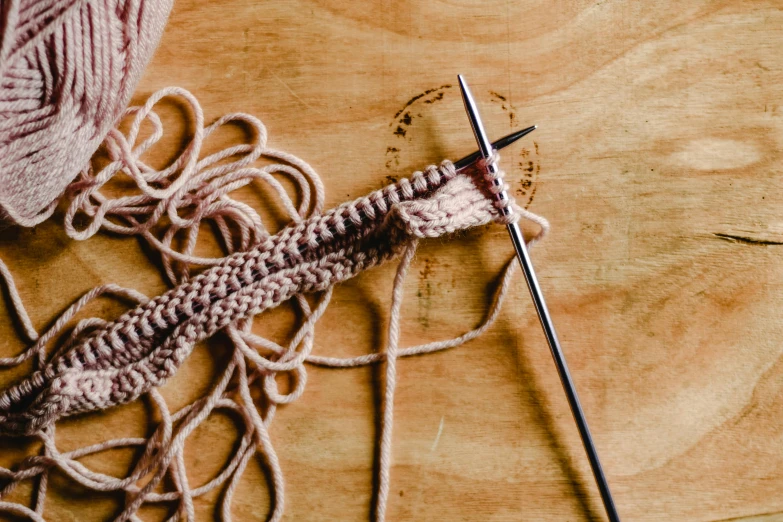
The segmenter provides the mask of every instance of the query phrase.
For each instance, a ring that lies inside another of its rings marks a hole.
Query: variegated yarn
[[[137,520],[138,509],[146,503],[177,502],[174,519],[195,520],[194,498],[223,487],[221,515],[227,521],[235,488],[250,459],[260,452],[270,472],[273,507],[268,519],[279,520],[285,509],[285,483],[269,430],[277,408],[303,396],[308,364],[346,368],[386,362],[375,515],[377,521],[385,518],[391,471],[391,440],[397,358],[452,348],[480,335],[496,320],[516,265],[508,262],[492,306],[480,326],[454,339],[403,348],[398,345],[404,280],[420,239],[440,236],[494,221],[506,222],[523,217],[541,225],[541,237],[549,227],[545,220],[507,202],[500,209],[482,177],[487,172],[458,173],[448,161],[324,213],[324,189],[316,172],[300,158],[267,147],[266,130],[259,120],[246,114],[230,114],[204,128],[200,105],[188,91],[172,88],[154,94],[143,107],[128,108],[129,132],[109,131],[104,144],[110,163],[99,171],[85,170],[69,187],[65,227],[70,237],[85,239],[101,230],[143,237],[161,256],[165,273],[174,288],[154,299],[114,285],[102,285],[83,296],[40,337],[28,317],[7,268],[0,263],[0,273],[7,282],[12,304],[32,345],[23,353],[0,360],[0,364],[11,366],[35,357],[37,369],[30,377],[0,393],[0,433],[33,436],[43,441],[42,454],[25,460],[16,469],[0,469],[0,501],[23,480],[36,480],[35,503],[30,507],[1,501],[0,509],[42,521],[49,474],[54,468],[88,489],[125,492],[126,503],[115,520]],[[352,358],[337,358],[314,353],[315,326],[327,307],[335,284],[398,255],[401,259],[394,282],[385,351]],[[162,421],[151,437],[113,440],[63,453],[56,446],[56,423],[60,418],[129,402],[147,394]],[[232,355],[208,394],[173,414],[156,388],[174,373],[196,343],[223,330],[233,342]],[[189,485],[183,449],[187,437],[216,410],[232,410],[242,419],[243,429],[237,451],[217,476],[202,486]],[[162,170],[146,165],[142,157],[161,137],[164,129],[153,108],[162,98],[176,96],[191,108],[196,130],[184,152]],[[256,181],[273,187],[292,223],[273,236],[253,208],[231,197],[233,191]],[[252,332],[253,317],[289,299],[295,299],[302,312],[301,324],[285,347]],[[52,349],[48,346],[88,301],[102,294],[114,295],[137,305],[116,320],[84,319],[78,322],[64,343]],[[78,460],[87,455],[123,446],[142,446],[143,454],[126,477],[112,477],[87,468]],[[237,121],[253,129],[253,141],[201,158],[203,142],[222,125]],[[201,258],[193,255],[199,235],[208,221],[215,224],[227,257]],[[116,176],[131,178],[138,192],[111,198],[101,191]],[[292,179],[301,200],[296,204],[276,177],[280,173]],[[279,391],[276,376],[290,373],[296,384],[289,393]],[[174,490],[161,492],[159,485],[168,473]],[[174,248],[176,236],[186,237],[182,251]],[[309,292],[318,295],[314,307],[302,295]],[[144,123],[152,125],[150,136],[141,140]],[[495,187],[503,187],[502,172],[495,173]],[[262,156],[275,163],[256,166]],[[190,271],[205,266],[196,276]]]
[[[156,48],[174,0],[1,0],[0,5],[0,216],[17,224],[31,226],[49,218],[66,187],[86,165],[127,105],[143,70]]]

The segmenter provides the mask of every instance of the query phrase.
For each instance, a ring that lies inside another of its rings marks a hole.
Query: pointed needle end
[[[500,139],[493,143],[493,148],[496,150],[500,150],[512,144],[518,140],[526,136],[537,129],[537,125],[534,125],[527,128],[518,131],[508,135]]]
[[[508,146],[537,129],[536,125],[520,130],[499,139],[492,144],[492,148],[496,150],[500,150]],[[477,151],[453,163],[458,171],[459,170],[466,168],[475,162],[481,155],[481,151]]]

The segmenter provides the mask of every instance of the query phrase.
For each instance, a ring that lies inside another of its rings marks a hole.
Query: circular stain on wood
[[[459,96],[459,90],[447,83],[441,86],[428,89],[411,97],[395,114],[388,126],[391,136],[385,153],[386,157],[385,166],[388,171],[396,171],[401,164],[401,157],[413,141],[413,131],[418,123],[426,119],[434,119],[435,112],[439,109],[434,106],[448,96]],[[517,203],[527,209],[534,199],[537,181],[541,168],[539,145],[532,141],[532,147],[528,145],[516,146],[501,152],[501,165],[507,173],[506,178]],[[496,91],[488,91],[482,99],[498,107],[507,115],[511,129],[516,129],[521,127],[517,117],[518,111],[505,95]],[[386,181],[393,184],[399,178],[392,174],[386,176]],[[463,107],[460,99],[458,107]]]

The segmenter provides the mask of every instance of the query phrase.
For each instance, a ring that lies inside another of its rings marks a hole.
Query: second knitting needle
[[[571,411],[575,420],[610,522],[620,522],[619,517],[589,429],[569,370],[529,256],[521,230],[515,221],[507,226],[527,283],[568,400]],[[473,97],[463,77],[459,75],[458,77],[465,107],[482,157],[487,160],[493,153],[492,145],[485,132]],[[497,168],[493,163],[489,163],[486,168]]]

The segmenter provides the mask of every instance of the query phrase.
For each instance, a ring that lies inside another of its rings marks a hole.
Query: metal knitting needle
[[[499,139],[492,143],[492,148],[495,150],[500,150],[510,145],[525,136],[537,129],[536,125],[514,132]],[[479,150],[454,162],[454,168],[458,171],[468,167],[472,165],[482,156],[482,152]]]
[[[620,522],[619,517],[589,429],[571,376],[547,307],[526,248],[523,236],[517,223],[510,223],[507,227],[545,334],[570,406],[571,411],[575,420],[608,516],[610,522]],[[462,75],[458,75],[463,101],[482,157],[488,159],[493,152],[492,146],[484,130],[475,101]],[[490,164],[487,168],[497,168]]]

